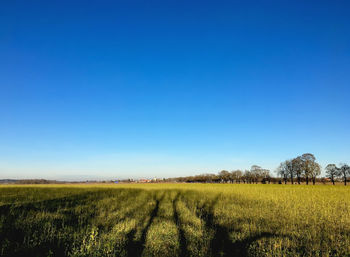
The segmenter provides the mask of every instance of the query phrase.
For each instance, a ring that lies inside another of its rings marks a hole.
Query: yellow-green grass
[[[350,256],[350,187],[325,185],[256,185],[234,184],[75,184],[66,185],[8,186],[0,186],[0,256]]]

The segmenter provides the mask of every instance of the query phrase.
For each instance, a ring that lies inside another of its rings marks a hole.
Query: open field
[[[350,256],[350,188],[338,186],[257,185],[201,184],[151,184],[141,185],[128,184],[120,185],[0,186],[0,256],[7,256]]]

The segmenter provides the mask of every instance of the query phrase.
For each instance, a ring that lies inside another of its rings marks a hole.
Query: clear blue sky
[[[223,169],[249,168],[253,163],[274,170],[281,161],[308,152],[314,153],[323,166],[328,163],[350,162],[350,104],[350,1],[157,1],[3,1],[0,5],[0,178],[42,178],[169,177],[219,171]]]

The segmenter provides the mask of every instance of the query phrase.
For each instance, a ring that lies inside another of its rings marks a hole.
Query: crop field
[[[342,186],[266,185],[222,184],[127,184],[123,185],[61,185],[39,186],[0,186],[0,256],[350,256],[350,188]]]

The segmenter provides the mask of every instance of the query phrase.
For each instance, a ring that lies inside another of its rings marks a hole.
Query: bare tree
[[[293,158],[295,159],[288,160],[289,175],[291,179],[291,184],[294,184],[294,177],[296,176],[298,178],[298,172],[300,164],[300,160],[297,158]],[[298,180],[299,185],[300,184],[300,180]],[[301,177],[301,173],[300,175],[299,177]]]
[[[236,183],[240,183],[243,175],[243,172],[240,170],[235,170],[231,172],[231,177],[232,181],[235,181]]]
[[[266,169],[263,169],[262,171],[263,181],[262,181],[265,185],[266,181],[270,184],[271,178],[270,174],[270,170]]]
[[[288,176],[289,173],[287,167],[286,162],[282,162],[277,169],[277,174],[283,179],[285,184],[287,184]]]
[[[321,167],[318,163],[314,162],[310,164],[310,173],[312,180],[314,186],[316,182],[316,177],[320,175],[321,173]]]
[[[251,166],[250,172],[252,177],[253,183],[256,182],[254,183],[258,183],[259,175],[259,174],[261,167],[257,165],[252,165],[254,166]]]
[[[293,164],[293,170],[294,170],[293,174],[295,174],[297,178],[297,181],[300,186],[301,182],[301,178],[303,174],[303,163],[300,156],[296,158],[295,158],[292,160]]]
[[[347,184],[347,179],[350,175],[350,166],[346,164],[342,164],[342,166],[338,169],[339,171],[339,175],[342,176],[344,183],[345,187]]]
[[[329,179],[330,179],[333,184],[334,186],[335,184],[335,179],[337,176],[339,172],[339,168],[334,164],[328,164],[325,169],[326,170],[326,174]]]
[[[300,157],[302,164],[302,166],[303,174],[306,180],[306,184],[308,185],[310,177],[311,178],[312,178],[314,184],[317,176],[320,174],[320,166],[316,163],[316,159],[314,155],[310,153],[305,153]]]
[[[219,173],[219,177],[221,180],[222,181],[226,183],[230,180],[230,173],[228,171],[224,170],[223,170]]]
[[[265,181],[266,174],[270,171],[265,169],[257,165],[253,165],[250,171],[256,184],[260,181],[262,182]]]
[[[294,176],[296,172],[296,168],[298,168],[296,161],[292,160],[287,160],[281,163],[281,164],[287,175],[288,178],[289,176],[291,180],[291,184],[294,184]]]
[[[253,181],[253,176],[251,172],[252,171],[246,170],[245,169],[244,176],[244,181],[246,181],[248,183],[252,183]]]

